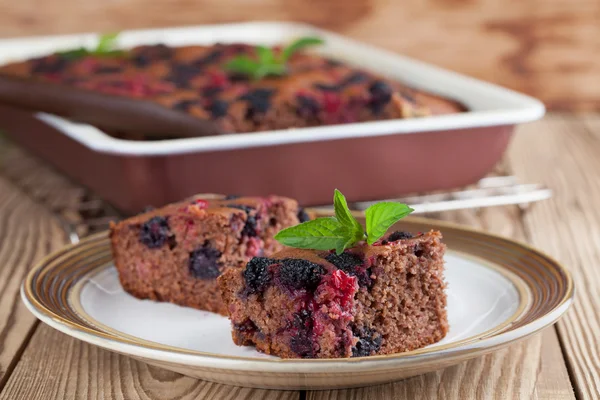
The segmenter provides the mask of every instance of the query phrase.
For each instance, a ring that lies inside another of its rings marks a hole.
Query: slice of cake
[[[228,269],[242,268],[250,258],[271,254],[284,247],[272,238],[280,229],[294,225],[306,218],[306,214],[299,208],[295,200],[274,196],[264,198],[215,196],[210,198],[198,197],[135,216],[111,226],[110,235],[114,260],[123,288],[135,297],[170,302],[185,306],[226,314],[226,308],[221,298],[217,285],[216,278]]]
[[[219,279],[219,284],[231,318],[234,342],[239,345],[254,345],[260,351],[286,358],[329,358],[370,356],[409,351],[437,342],[445,336],[448,330],[443,258],[445,247],[438,231],[413,236],[405,232],[395,232],[369,245],[362,242],[338,255],[333,251],[301,249],[286,249],[271,256],[253,258],[244,269],[229,269]]]

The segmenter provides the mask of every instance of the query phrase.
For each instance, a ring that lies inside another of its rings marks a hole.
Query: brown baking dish
[[[453,115],[359,123],[310,128],[146,142],[123,140],[111,137],[89,125],[76,124],[52,115],[38,113],[0,104],[0,128],[15,141],[56,166],[60,170],[93,190],[124,212],[134,213],[149,205],[158,206],[200,192],[227,193],[245,195],[279,194],[296,198],[304,205],[330,204],[332,189],[338,187],[352,201],[389,198],[408,193],[453,188],[474,182],[489,172],[501,157],[508,144],[514,125],[541,118],[545,108],[535,99],[376,49],[309,26],[279,23],[248,23],[205,27],[180,28],[171,30],[122,32],[121,36],[128,46],[161,42],[173,45],[187,44],[191,42],[240,41],[270,45],[294,37],[315,34],[325,38],[327,45],[322,51],[358,66],[404,82],[410,86],[456,100],[465,105],[469,111]],[[15,39],[0,41],[0,63],[47,53],[56,49],[57,44],[74,46],[80,36],[58,38]]]

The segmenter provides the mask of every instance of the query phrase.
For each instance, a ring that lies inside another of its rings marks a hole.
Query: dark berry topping
[[[364,263],[362,258],[350,252],[345,252],[339,255],[332,253],[328,254],[325,259],[349,275],[358,277],[359,286],[370,287],[372,282],[370,275],[370,270],[363,267]]]
[[[121,72],[122,68],[118,66],[100,66],[94,70],[95,75],[96,74],[107,74]]]
[[[310,311],[306,309],[302,309],[299,313],[294,314],[292,322],[292,328],[295,333],[290,340],[290,349],[303,358],[314,358],[314,344],[311,335],[313,328],[313,320]]]
[[[201,57],[197,59],[193,62],[194,65],[198,67],[204,67],[209,64],[214,63],[219,60],[224,53],[223,49],[214,49]]]
[[[195,100],[183,100],[178,102],[173,105],[173,109],[184,112],[188,112],[191,107],[197,105],[197,101]]]
[[[298,115],[307,118],[313,117],[318,114],[321,109],[320,104],[313,98],[307,96],[301,95],[297,95],[298,106],[297,111]]]
[[[229,105],[228,102],[221,100],[215,100],[211,105],[209,109],[213,118],[219,118],[225,116],[227,113]]]
[[[382,337],[376,332],[372,330],[366,328],[359,331],[355,331],[354,335],[358,337],[359,339],[355,346],[352,349],[352,357],[363,357],[373,355],[380,349],[382,341]]]
[[[348,85],[360,83],[364,82],[369,79],[368,78],[368,77],[365,73],[361,72],[355,72],[344,79],[342,84],[345,86]]]
[[[325,258],[326,260],[345,272],[348,273],[352,273],[355,267],[363,264],[362,258],[352,253],[348,252],[345,252],[339,255],[332,253],[328,254]]]
[[[215,86],[211,86],[201,90],[201,92],[202,96],[207,97],[213,97],[223,91],[223,88],[221,87]]]
[[[41,58],[35,61],[32,69],[32,73],[37,74],[52,74],[62,72],[66,68],[70,61],[66,58],[58,56],[53,56],[49,57]]]
[[[156,45],[147,46],[141,49],[133,58],[133,62],[136,66],[140,67],[144,67],[149,65],[153,61],[170,59],[173,53],[173,49],[163,44],[158,44]]]
[[[201,73],[201,69],[193,65],[185,64],[173,64],[171,67],[171,71],[167,79],[168,81],[173,83],[179,88],[187,88],[191,80],[195,78]]]
[[[246,118],[249,119],[253,118],[256,114],[263,114],[269,110],[270,106],[270,98],[274,93],[274,89],[256,89],[243,95],[238,99],[244,100],[249,102],[249,106],[246,114]]]
[[[297,215],[299,222],[306,222],[310,220],[310,218],[309,216],[304,209],[305,208],[300,207],[298,210]]]
[[[402,231],[396,231],[394,232],[388,236],[387,240],[391,242],[391,241],[395,241],[399,240],[408,239],[412,238],[413,236],[410,232]]]
[[[254,257],[249,261],[243,274],[246,285],[246,289],[248,293],[260,293],[264,291],[268,285],[271,279],[271,274],[268,267],[277,262],[271,259],[263,257]]]
[[[382,112],[386,105],[391,101],[392,95],[392,90],[390,86],[386,83],[382,81],[374,81],[369,87],[369,91],[371,95],[369,106],[374,114],[378,114]]]
[[[239,209],[245,211],[247,215],[247,217],[245,225],[241,232],[243,236],[253,237],[257,237],[257,218],[249,213],[254,209],[250,206],[235,204],[227,205],[227,207]]]
[[[221,252],[205,244],[205,245],[193,251],[189,255],[188,267],[191,275],[196,278],[201,279],[208,280],[217,278],[220,274],[218,260],[221,255]]]
[[[421,245],[419,244],[417,244],[414,249],[413,251],[416,257],[420,257],[424,254],[424,250],[423,250]]]
[[[162,247],[168,241],[170,236],[172,235],[170,229],[167,218],[156,216],[142,224],[140,231],[140,241],[150,249]]]
[[[314,291],[319,284],[322,276],[326,271],[324,267],[318,264],[306,260],[298,259],[282,259],[279,275],[281,283],[287,287],[293,289],[305,289],[309,291]]]
[[[258,328],[254,323],[254,322],[249,319],[247,319],[243,322],[238,324],[233,324],[233,328],[234,330],[239,332],[252,334],[258,330]]]

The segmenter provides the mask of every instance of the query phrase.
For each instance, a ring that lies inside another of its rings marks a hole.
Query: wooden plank
[[[350,0],[311,1],[301,0],[197,0],[164,0],[160,1],[136,0],[105,1],[89,0],[26,0],[20,1],[0,0],[0,14],[4,17],[0,29],[0,36],[31,35],[115,30],[251,20],[302,21],[333,30],[376,45],[454,70],[517,89],[541,98],[553,110],[600,110],[600,56],[598,50],[600,2],[593,0],[532,0],[512,1],[508,7],[504,0],[434,0],[428,1]]]
[[[571,116],[551,116],[543,121],[521,128],[513,143],[509,156],[511,164],[519,176],[526,180],[544,183],[554,190],[553,200],[538,204],[524,215],[524,222],[532,243],[550,254],[570,268],[574,276],[576,287],[576,300],[572,309],[558,324],[559,336],[566,355],[578,399],[600,399],[600,269],[600,168],[600,128],[598,115],[583,118]]]
[[[0,388],[4,385],[32,331],[36,320],[26,309],[20,298],[19,290],[21,283],[32,264],[48,253],[64,244],[65,239],[58,223],[51,215],[24,195],[0,175]]]
[[[440,371],[385,385],[349,390],[309,392],[306,398],[310,400],[341,399],[350,399],[354,400],[379,398],[427,400],[432,399],[531,399],[575,399],[555,329],[550,328],[541,334],[503,350]],[[519,240],[524,240],[526,236],[521,220],[522,211],[517,207],[498,207],[489,209],[460,211],[435,215],[434,217],[476,227]],[[506,171],[509,167],[501,167]]]
[[[43,399],[73,400],[77,399],[98,400],[160,400],[171,399],[186,400],[201,399],[205,400],[216,399],[220,400],[253,399],[280,400],[299,399],[299,391],[273,391],[236,387],[201,381],[159,368],[153,367],[124,356],[109,352],[69,337],[41,323],[0,397],[0,399],[26,399],[30,400]]]

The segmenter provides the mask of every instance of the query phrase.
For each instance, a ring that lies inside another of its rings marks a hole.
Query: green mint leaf
[[[98,43],[93,53],[106,53],[115,49],[119,33],[116,32],[104,34],[99,37]]]
[[[282,61],[285,62],[296,52],[301,49],[309,46],[313,46],[320,45],[324,44],[324,40],[318,37],[303,37],[294,41],[283,50],[282,57]]]
[[[338,221],[352,232],[354,238],[359,235],[364,236],[364,230],[362,226],[355,218],[352,214],[347,204],[345,196],[337,189],[335,189],[334,194],[334,200],[333,198],[334,205],[335,215]]]
[[[349,231],[334,218],[317,218],[317,219],[305,222],[301,224],[282,230],[275,235],[275,239],[284,245],[297,248],[321,250],[328,250],[335,249],[340,253],[346,248],[348,243],[352,239]]]
[[[370,206],[366,211],[367,242],[371,245],[384,235],[390,227],[402,218],[413,212],[414,210],[405,204],[394,202],[381,202]]]
[[[261,66],[258,62],[246,56],[238,56],[229,61],[225,66],[225,69],[234,72],[254,77],[257,72]]]
[[[274,63],[274,55],[273,51],[269,48],[264,46],[256,46],[255,48],[258,58],[259,62],[262,64],[270,64]]]
[[[80,46],[80,48],[64,51],[60,51],[55,53],[55,54],[67,59],[75,59],[83,57],[88,55],[91,53],[86,49]]]

